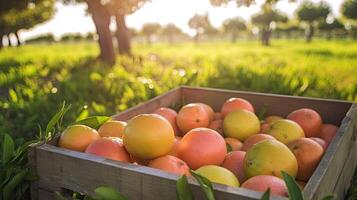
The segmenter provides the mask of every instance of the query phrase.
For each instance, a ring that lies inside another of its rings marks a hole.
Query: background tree
[[[305,32],[306,34],[306,40],[307,42],[311,42],[313,36],[315,31],[315,28],[318,22],[326,20],[327,16],[330,14],[331,10],[329,6],[329,5],[324,2],[323,1],[318,4],[314,4],[313,2],[309,1],[305,1],[298,7],[297,11],[297,15],[300,20],[307,23],[308,25]]]
[[[147,42],[150,44],[152,43],[152,39],[153,35],[158,34],[158,33],[161,29],[161,25],[157,23],[145,23],[144,25],[143,23],[142,29],[141,31],[143,35],[147,38]]]
[[[20,45],[21,43],[18,32],[23,29],[29,29],[52,18],[54,14],[54,6],[55,0],[36,0],[32,2],[27,2],[27,6],[23,2],[19,2],[19,4],[11,4],[12,1],[8,1],[7,6],[8,10],[1,10],[0,21],[0,42],[2,47],[2,39],[5,34],[9,40],[10,34],[14,34],[16,41],[16,46]],[[3,4],[4,0],[2,0]],[[10,40],[8,43],[10,44]]]
[[[261,39],[262,44],[266,46],[270,45],[270,39],[272,31],[272,27],[274,23],[281,22],[285,22],[287,21],[287,17],[274,9],[272,7],[270,4],[263,4],[261,12],[258,13],[252,16],[251,21],[254,24],[258,27],[260,33]]]
[[[171,23],[168,24],[162,28],[162,35],[168,38],[169,43],[173,43],[174,39],[175,36],[182,35],[182,30],[175,25]]]
[[[340,31],[344,31],[344,24],[342,23],[337,19],[333,19],[330,21],[326,21],[328,20],[322,21],[318,24],[318,29],[325,33],[326,37],[326,39],[331,39],[335,33],[335,32]]]
[[[195,34],[194,38],[195,42],[199,42],[198,41],[201,35],[205,33],[206,31],[212,27],[212,26],[209,20],[208,15],[208,14],[201,15],[197,14],[196,14],[191,18],[190,19],[188,23],[189,28],[194,29],[196,33]]]
[[[341,8],[341,12],[345,17],[349,19],[356,20],[357,18],[357,0],[346,0],[342,3]]]
[[[231,41],[234,42],[236,41],[239,31],[243,31],[247,30],[247,27],[243,19],[238,17],[234,18],[228,19],[223,22],[223,30],[226,34],[230,34],[231,36]]]
[[[304,31],[305,30],[301,28],[299,22],[296,20],[288,20],[288,22],[284,23],[278,23],[276,28],[274,31],[274,32],[284,36],[287,38],[294,38],[303,36]]]

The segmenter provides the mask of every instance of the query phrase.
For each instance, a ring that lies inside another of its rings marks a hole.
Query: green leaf
[[[114,188],[110,187],[106,187],[102,186],[95,189],[96,196],[100,199],[103,200],[129,200],[129,199],[121,194]]]
[[[259,199],[262,200],[269,200],[270,199],[270,195],[271,191],[269,187],[263,194],[261,198]]]
[[[47,125],[45,132],[46,139],[47,137],[51,137],[51,134],[50,136],[51,131],[53,131],[56,125],[56,124],[60,123],[60,122],[62,119],[65,113],[69,110],[70,106],[65,107],[65,103],[64,102],[61,108],[51,119]]]
[[[75,121],[79,121],[84,119],[88,117],[89,116],[89,112],[88,109],[83,109],[79,114],[76,119]]]
[[[3,146],[2,159],[2,163],[5,165],[14,155],[15,151],[15,147],[14,142],[10,135],[6,134],[4,136]]]
[[[288,189],[289,197],[290,200],[303,200],[303,198],[301,190],[299,186],[296,182],[294,178],[285,172],[283,171],[281,172],[286,185]]]
[[[226,143],[227,153],[234,151],[233,150],[232,146],[230,144]]]
[[[260,110],[259,109],[258,115],[257,115],[260,120],[264,120],[266,114],[268,110],[268,106],[267,105],[263,105]]]
[[[60,192],[56,191],[54,196],[55,198],[55,200],[67,200]]]
[[[80,124],[88,126],[95,129],[98,129],[102,124],[111,119],[110,117],[104,116],[91,116],[93,117],[89,117],[85,119],[77,121],[76,124]]]
[[[187,177],[184,175],[178,179],[176,183],[176,187],[177,199],[180,200],[193,200],[193,195],[191,190],[188,184]]]
[[[215,200],[215,198],[212,184],[210,180],[203,176],[191,170],[191,173],[194,178],[198,181],[206,196],[208,200]]]
[[[29,171],[23,170],[18,173],[7,183],[5,185],[3,189],[3,200],[7,200],[12,198],[14,190],[15,189],[21,184],[22,184],[28,172]]]
[[[330,194],[326,196],[325,196],[319,200],[332,200],[336,197],[335,196],[334,194]]]

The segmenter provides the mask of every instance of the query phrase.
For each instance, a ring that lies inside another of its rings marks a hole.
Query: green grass
[[[119,57],[117,64],[113,67],[106,66],[95,59],[98,54],[98,49],[95,43],[36,45],[29,45],[18,48],[3,49],[0,53],[0,132],[9,133],[16,137],[33,137],[38,131],[38,126],[46,124],[50,115],[56,110],[63,101],[72,104],[72,109],[67,118],[68,121],[73,120],[80,114],[85,115],[110,115],[128,108],[182,84],[190,85],[253,91],[316,97],[341,99],[353,101],[357,101],[357,41],[326,41],[322,40],[307,44],[302,41],[275,41],[271,47],[263,47],[258,42],[220,43],[214,43],[155,44],[151,46],[139,44],[134,45],[135,58]]]

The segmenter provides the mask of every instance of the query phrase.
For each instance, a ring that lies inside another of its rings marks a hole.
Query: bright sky
[[[207,12],[211,21],[214,26],[219,27],[225,19],[238,16],[248,19],[253,14],[259,11],[259,6],[255,5],[248,8],[244,7],[237,8],[236,4],[233,2],[229,3],[226,7],[212,7],[209,2],[209,0],[153,0],[147,3],[140,9],[133,14],[127,17],[127,26],[139,29],[144,23],[155,22],[162,24],[173,23],[191,35],[193,31],[189,29],[187,23],[190,18],[196,13],[202,14]],[[38,34],[51,32],[57,37],[58,37],[66,33],[82,33],[93,32],[95,29],[91,17],[86,12],[86,4],[64,5],[60,3],[56,3],[56,9],[57,11],[53,19],[30,30],[21,32],[22,38],[28,38]],[[288,0],[282,0],[277,5],[278,9],[290,15],[294,15],[297,4],[288,2]],[[337,16],[340,5],[343,0],[328,0],[327,2],[332,6],[334,12]],[[262,1],[258,0],[258,4]],[[320,0],[313,0],[317,2]]]

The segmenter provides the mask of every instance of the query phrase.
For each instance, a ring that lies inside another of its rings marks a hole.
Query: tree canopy
[[[341,12],[345,17],[351,19],[355,19],[353,20],[357,19],[357,0],[345,0],[342,4],[341,8]]]
[[[331,11],[331,10],[330,6],[323,1],[322,1],[318,4],[316,4],[310,1],[305,1],[298,7],[297,11],[297,15],[298,17],[301,21],[305,21],[309,23],[319,20],[324,20],[328,16]]]

